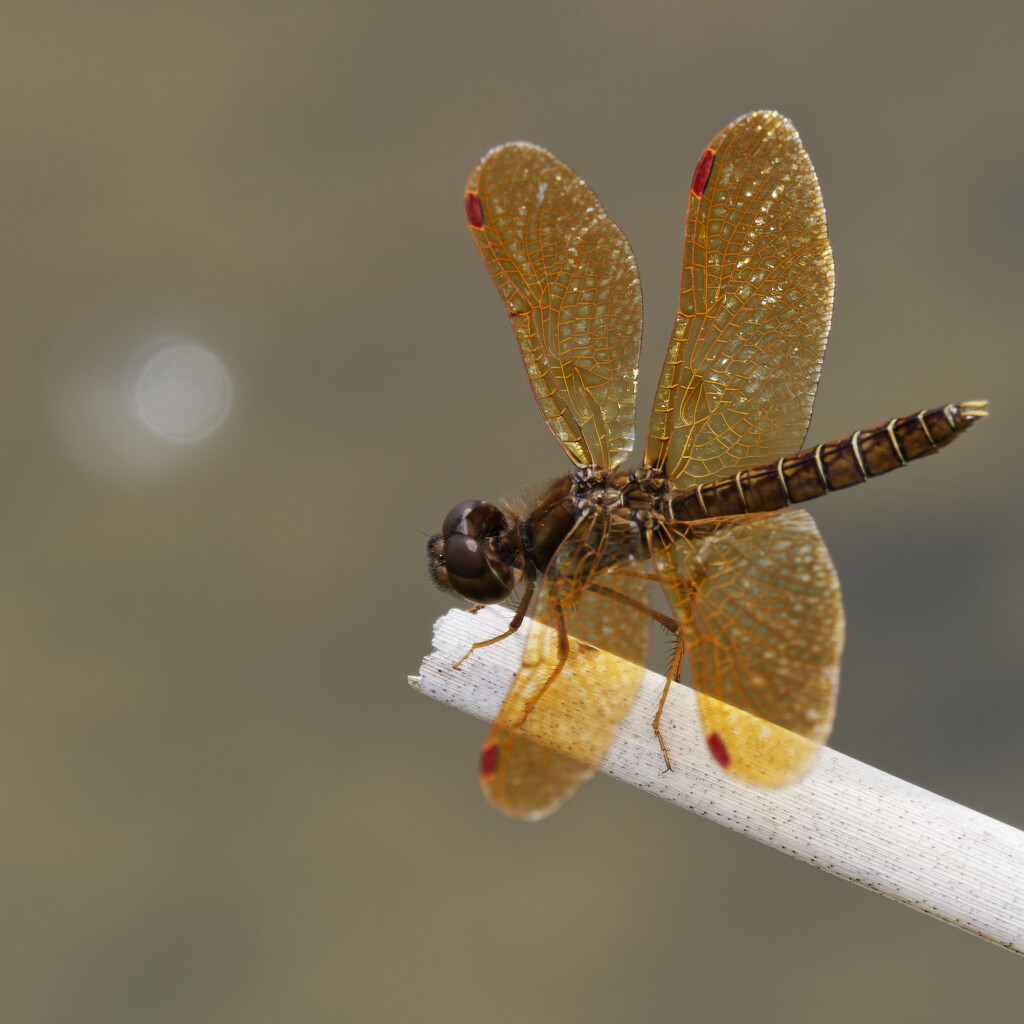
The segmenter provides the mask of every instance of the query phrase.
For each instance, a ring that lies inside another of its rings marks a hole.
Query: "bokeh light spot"
[[[171,340],[162,343],[144,364],[132,383],[132,404],[136,415],[143,425],[161,439],[174,442],[191,442],[205,438],[219,427],[229,415],[232,398],[232,380],[223,363],[209,350],[193,342]]]

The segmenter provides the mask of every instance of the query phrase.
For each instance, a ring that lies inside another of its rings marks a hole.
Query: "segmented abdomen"
[[[769,463],[743,470],[733,476],[686,489],[671,500],[672,518],[687,521],[722,516],[773,510],[860,483],[936,451],[948,444],[977,420],[988,415],[986,401],[975,401],[948,405],[918,412]]]

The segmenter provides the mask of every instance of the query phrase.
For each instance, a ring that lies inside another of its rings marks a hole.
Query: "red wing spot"
[[[467,191],[465,198],[465,206],[467,218],[471,226],[475,228],[481,228],[483,223],[482,211],[479,199],[478,192]]]
[[[707,744],[710,751],[715,759],[723,768],[728,769],[731,762],[731,758],[723,740],[717,732],[710,734],[707,738]]]
[[[700,159],[694,172],[691,184],[691,191],[695,194],[699,196],[703,195],[705,189],[709,178],[715,155],[715,151],[711,149],[707,149]]]
[[[480,778],[482,783],[489,783],[496,773],[499,751],[498,743],[493,741],[484,745],[481,753],[480,772]]]

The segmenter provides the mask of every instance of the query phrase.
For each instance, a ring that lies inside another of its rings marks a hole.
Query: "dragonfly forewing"
[[[813,166],[793,125],[779,113],[760,110],[736,120],[715,137],[699,163],[690,190],[678,315],[657,391],[648,436],[646,462],[684,484],[699,484],[798,450],[807,432],[831,319],[835,275],[822,198]]]
[[[467,183],[466,206],[471,233],[509,313],[532,390],[550,429],[576,465],[614,467],[632,451],[635,438],[637,369],[641,339],[642,309],[639,275],[630,245],[587,184],[565,164],[544,149],[528,143],[510,143],[488,152]]]

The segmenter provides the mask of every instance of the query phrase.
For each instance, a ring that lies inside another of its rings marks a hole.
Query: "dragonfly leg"
[[[663,614],[648,605],[611,588],[600,584],[591,584],[590,591],[606,596],[611,600],[616,601],[641,612],[673,634],[678,635],[678,622],[673,618]]]
[[[499,635],[484,641],[475,642],[466,653],[453,664],[453,668],[458,669],[465,660],[476,650],[501,641],[517,632],[524,620],[532,599],[535,584],[533,578],[527,577],[524,588],[523,596],[520,601],[515,614],[507,630]],[[478,610],[483,606],[478,605],[470,611]]]
[[[677,623],[673,622],[676,634],[676,640],[671,664],[666,677],[658,708],[653,720],[652,726],[659,743],[666,765],[666,771],[672,771],[670,759],[660,728],[660,723],[671,685],[675,681],[680,681],[685,650],[685,644],[683,631]]]
[[[515,728],[520,729],[548,688],[561,672],[568,658],[569,652],[569,637],[566,629],[564,616],[559,608],[556,630],[558,642],[558,654],[555,666],[544,683],[527,701]]]

